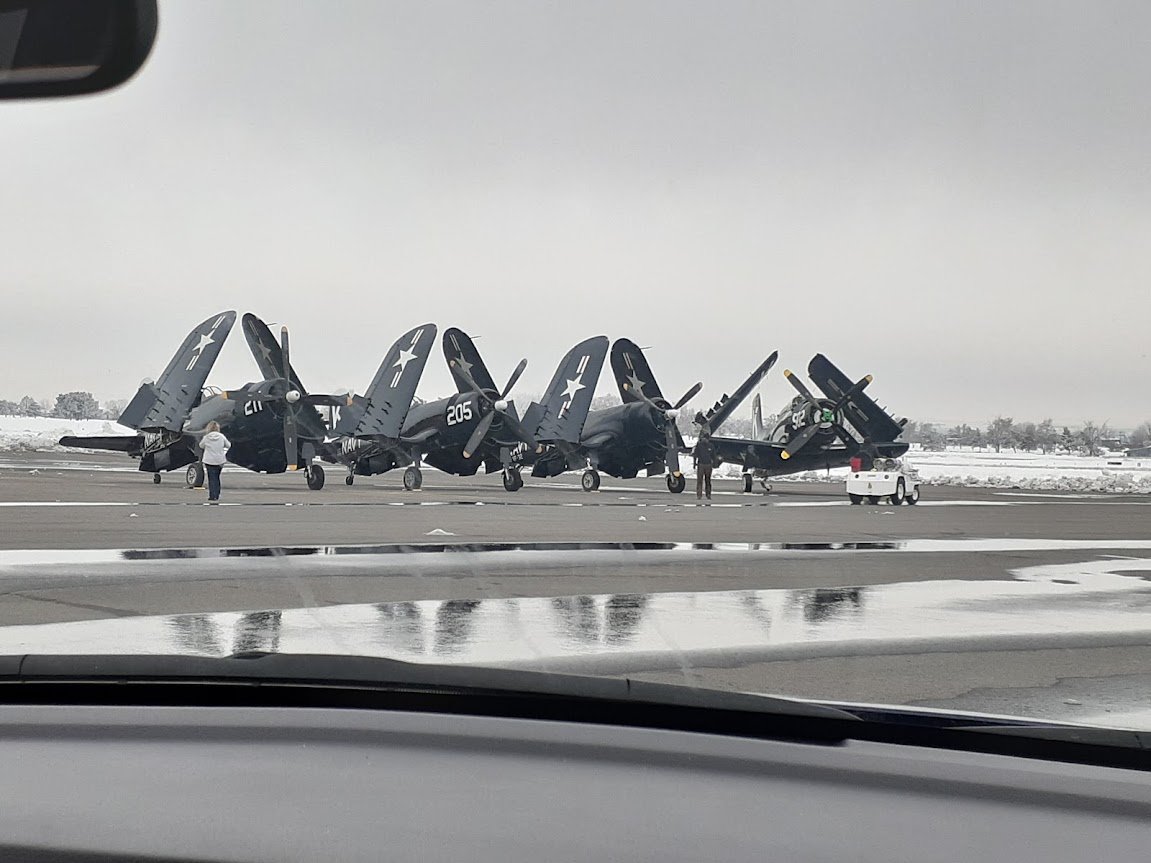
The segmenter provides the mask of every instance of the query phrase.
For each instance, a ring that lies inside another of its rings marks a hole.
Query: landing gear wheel
[[[867,500],[869,505],[878,505],[879,503],[880,497],[875,495],[868,495]]]
[[[899,478],[897,482],[896,491],[889,496],[890,504],[897,506],[904,502],[906,496],[905,483],[903,478]]]
[[[354,483],[354,476],[350,474],[345,477],[345,484],[348,486],[352,486]]]
[[[419,490],[422,486],[422,473],[419,468],[413,465],[408,467],[403,474],[403,486],[406,491]]]
[[[593,469],[587,469],[583,474],[581,478],[581,486],[585,492],[597,491],[600,486],[600,477],[597,471]]]
[[[313,491],[317,491],[323,488],[325,481],[325,474],[323,468],[318,465],[310,465],[305,468],[305,476],[308,488]]]
[[[753,478],[751,473],[745,473],[742,475],[743,487],[743,493],[751,493],[753,486]]]
[[[686,486],[686,479],[683,474],[668,474],[666,481],[669,492],[673,494],[678,494],[683,492]]]
[[[512,492],[518,491],[522,488],[524,483],[519,470],[515,468],[508,468],[503,473],[503,484],[505,491]]]
[[[160,484],[162,480],[160,473],[154,473],[153,476],[153,480],[152,480],[154,484]]]
[[[904,502],[908,505],[913,505],[919,502],[920,494],[920,489],[917,485],[908,496],[905,497]]]
[[[851,505],[860,505],[863,500],[863,496],[853,493],[849,493],[849,497]]]
[[[201,462],[195,462],[188,465],[186,472],[186,487],[193,489],[203,488],[205,478],[205,468]]]

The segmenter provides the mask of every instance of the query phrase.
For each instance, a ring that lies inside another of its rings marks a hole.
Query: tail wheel
[[[404,489],[409,491],[418,490],[422,487],[422,473],[419,468],[413,465],[408,467],[403,474],[403,483]]]
[[[666,481],[669,492],[676,494],[682,493],[686,486],[686,479],[682,473],[680,474],[669,474]]]
[[[305,476],[307,485],[310,490],[317,491],[323,488],[325,481],[325,474],[323,468],[318,465],[309,465],[305,470]]]
[[[345,477],[345,484],[348,486],[352,486],[354,483],[354,476],[350,474]]]
[[[157,473],[153,473],[153,484],[160,484],[162,480],[161,474]]]
[[[195,462],[187,466],[185,479],[187,488],[197,489],[203,487],[205,479],[205,468],[201,462]],[[159,478],[159,473],[155,475]]]
[[[514,468],[503,471],[503,485],[506,491],[511,492],[517,491],[523,487],[523,480],[519,470]]]
[[[753,486],[753,478],[751,473],[744,473],[742,477],[743,485],[743,493],[751,493]]]
[[[917,484],[913,489],[910,494],[906,495],[904,502],[909,505],[913,505],[919,502],[920,496],[920,489]]]
[[[589,469],[584,472],[581,478],[581,486],[585,492],[597,491],[600,486],[600,477],[597,471],[593,469]]]
[[[864,496],[852,493],[849,493],[849,497],[851,505],[859,505],[863,502],[863,497]]]
[[[890,503],[897,506],[904,502],[906,495],[905,481],[902,477],[897,480],[896,491],[889,496]]]

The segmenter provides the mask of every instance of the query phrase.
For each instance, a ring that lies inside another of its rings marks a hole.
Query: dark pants
[[[697,468],[697,477],[696,490],[697,498],[702,497],[706,490],[706,495],[707,499],[711,499],[712,493],[712,476],[713,466],[709,465],[699,465]]]
[[[208,482],[209,501],[215,501],[219,499],[221,490],[221,484],[220,480],[222,465],[205,464],[205,468]]]

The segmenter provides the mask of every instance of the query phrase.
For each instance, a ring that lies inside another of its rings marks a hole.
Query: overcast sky
[[[143,376],[156,377],[192,325],[222,309],[250,311],[292,328],[294,364],[311,390],[367,386],[391,341],[426,320],[472,332],[498,382],[526,355],[521,390],[540,392],[566,348],[589,335],[627,336],[642,345],[669,398],[702,379],[698,408],[733,387],[774,348],[782,360],[761,390],[769,406],[791,397],[781,372],[823,351],[851,377],[875,374],[872,393],[896,413],[926,420],[983,422],[996,415],[1132,425],[1146,418],[1151,272],[1151,3],[1133,2],[620,2],[199,2],[163,3],[157,46],[138,78],[111,94],[86,99],[0,105],[4,203],[0,215],[3,315],[0,319],[0,398],[89,388],[101,399],[130,397]],[[229,387],[259,377],[237,326],[209,381]],[[435,397],[452,389],[438,354],[425,372],[421,394]]]

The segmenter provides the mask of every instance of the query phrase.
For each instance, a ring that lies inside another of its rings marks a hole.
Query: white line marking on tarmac
[[[84,502],[62,501],[6,501],[0,503],[0,507],[12,508],[31,507],[132,507],[142,505],[137,502],[106,502],[92,501]]]

